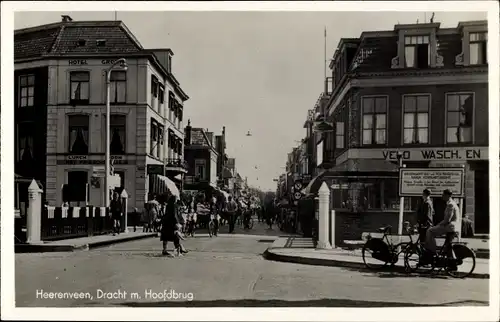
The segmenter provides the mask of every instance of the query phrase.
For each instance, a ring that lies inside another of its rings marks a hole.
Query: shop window
[[[405,39],[405,68],[428,68],[430,65],[430,59],[431,55],[430,53],[429,36],[406,36]]]
[[[71,90],[70,103],[73,104],[89,104],[89,91],[90,73],[86,71],[76,71],[70,73],[70,92]]]
[[[84,155],[89,153],[89,115],[68,115],[69,133],[69,152],[75,154],[79,154]]]
[[[86,201],[87,197],[87,193],[88,175],[87,171],[68,171],[68,188],[69,192],[68,201],[72,201],[81,202]]]
[[[126,148],[126,115],[111,115],[110,124],[111,133],[110,153],[116,155],[125,154]]]
[[[126,83],[127,75],[126,71],[112,71],[110,77],[110,103],[115,104],[122,103],[126,103]]]
[[[19,98],[18,107],[34,107],[34,99],[35,79],[35,75],[20,75],[19,78]]]
[[[404,139],[404,144],[425,144],[429,143],[429,111],[430,97],[427,95],[408,95],[404,97],[403,104],[404,112],[403,133]]]
[[[387,97],[365,97],[362,99],[363,125],[363,137],[362,139],[363,145],[375,145],[373,144],[381,145],[386,144],[387,120]]]
[[[487,32],[482,32],[480,33],[469,33],[469,45],[470,65],[482,65],[487,64]]]
[[[447,94],[446,100],[447,104],[447,143],[472,143],[473,114],[474,112],[474,95],[469,93],[467,94]]]

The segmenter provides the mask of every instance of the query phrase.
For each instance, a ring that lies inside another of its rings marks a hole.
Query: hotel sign
[[[64,160],[58,160],[56,164],[71,165],[104,165],[106,160],[98,159],[92,159],[87,155],[67,155]],[[117,164],[125,165],[130,163],[125,156],[119,155],[112,155],[111,160],[113,165],[119,165]]]
[[[441,196],[444,190],[448,189],[452,191],[454,197],[464,197],[464,168],[437,168],[415,169],[400,168],[399,192],[400,196],[406,197],[415,196],[422,196],[423,189],[430,189],[432,197],[437,197]]]
[[[87,59],[72,59],[68,60],[68,62],[69,65],[89,65]],[[99,61],[101,65],[111,65],[115,63],[117,59],[103,59]]]

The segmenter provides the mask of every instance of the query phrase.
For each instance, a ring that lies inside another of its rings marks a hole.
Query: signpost
[[[444,190],[448,189],[452,191],[454,197],[463,198],[464,196],[464,168],[433,168],[417,169],[401,168],[400,173],[399,194],[404,197],[421,196],[424,189],[430,189],[432,197],[441,197]]]

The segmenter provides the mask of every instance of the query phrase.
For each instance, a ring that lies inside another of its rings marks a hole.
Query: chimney
[[[223,152],[226,148],[226,139],[225,141],[226,135],[225,137],[226,131],[224,130],[226,130],[225,126],[223,126],[222,131],[222,146]]]
[[[185,128],[185,135],[184,142],[185,146],[187,146],[191,145],[192,131],[191,122],[190,124],[190,119],[188,119],[188,123],[186,127]]]
[[[68,15],[63,15],[61,16],[62,18],[62,22],[70,22],[74,20]]]

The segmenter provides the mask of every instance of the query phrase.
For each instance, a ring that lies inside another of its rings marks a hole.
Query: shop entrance
[[[475,234],[488,234],[489,232],[489,172],[487,168],[486,169],[476,169],[474,175],[474,185],[475,195],[474,199],[475,204],[474,208],[474,214]]]

